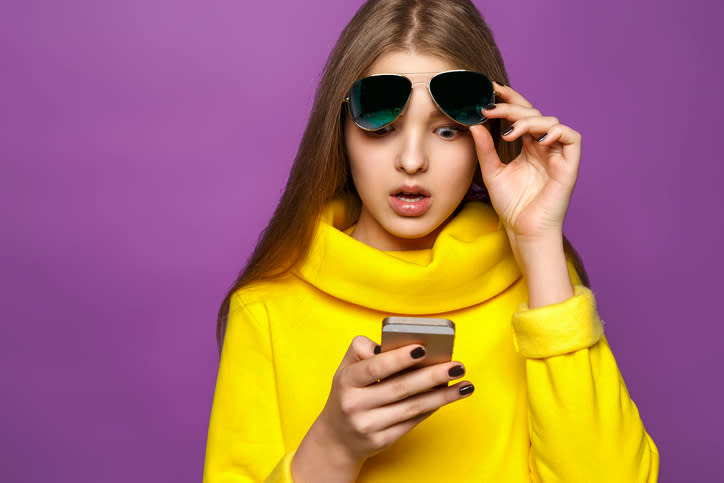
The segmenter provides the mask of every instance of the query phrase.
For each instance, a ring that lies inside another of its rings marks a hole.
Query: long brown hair
[[[439,56],[461,69],[475,70],[502,84],[509,85],[507,74],[500,53],[489,28],[474,5],[469,0],[370,0],[361,7],[343,31],[327,61],[314,101],[313,108],[283,194],[270,222],[262,234],[249,260],[221,304],[217,322],[217,343],[221,352],[231,296],[240,288],[257,280],[273,278],[289,272],[307,253],[320,215],[327,202],[337,195],[346,195],[360,205],[350,176],[342,137],[343,101],[352,84],[363,75],[380,55],[396,48]],[[499,134],[508,121],[490,120],[489,127],[499,156],[504,163],[510,162],[521,150],[521,141],[513,143],[501,142]],[[485,196],[479,171],[472,185],[478,186],[478,197]],[[566,239],[566,252],[573,249]],[[588,283],[581,265],[578,270]]]

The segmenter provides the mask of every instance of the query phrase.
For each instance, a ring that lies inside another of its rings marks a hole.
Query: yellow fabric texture
[[[457,324],[453,360],[462,362],[476,390],[470,397],[443,407],[387,449],[364,462],[357,482],[474,482],[655,482],[660,459],[654,442],[646,432],[604,336],[591,291],[582,286],[574,270],[569,266],[576,293],[563,303],[529,310],[526,305],[527,289],[493,209],[484,203],[470,203],[443,229],[432,249],[408,252],[380,252],[351,238],[340,223],[344,218],[344,203],[336,200],[322,218],[308,257],[296,271],[281,278],[244,287],[233,296],[220,363],[209,428],[204,473],[204,482],[292,482],[290,464],[297,447],[325,404],[334,374],[354,336],[363,335],[379,342],[382,320],[390,314],[447,317]]]
[[[598,317],[592,292],[584,286],[576,285],[574,297],[563,303],[529,310],[526,302],[522,303],[518,311],[513,314],[513,340],[516,350],[523,356],[527,358],[545,358],[572,352],[592,346],[600,339],[603,334],[602,322]]]

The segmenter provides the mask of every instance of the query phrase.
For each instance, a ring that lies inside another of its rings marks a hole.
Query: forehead
[[[406,50],[397,50],[384,53],[378,57],[368,70],[365,75],[372,75],[386,73],[413,74],[419,74],[420,80],[428,79],[436,73],[444,71],[456,69],[452,64],[443,58],[427,54],[416,53]]]

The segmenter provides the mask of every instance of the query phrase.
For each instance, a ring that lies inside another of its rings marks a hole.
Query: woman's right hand
[[[424,360],[426,356],[424,348],[419,343],[375,355],[376,344],[366,337],[358,336],[352,342],[334,377],[331,392],[324,408],[300,445],[291,464],[295,482],[314,481],[354,481],[365,459],[385,449],[442,406],[467,397],[472,393],[473,387],[467,380],[447,387],[447,383],[462,376],[465,368],[458,362],[446,362],[398,374],[402,371]]]

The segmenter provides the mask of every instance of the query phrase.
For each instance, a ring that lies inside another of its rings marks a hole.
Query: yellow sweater
[[[297,447],[326,402],[334,374],[354,336],[363,335],[379,342],[383,317],[393,314],[430,315],[452,319],[456,326],[453,360],[461,361],[476,389],[472,396],[440,409],[386,450],[364,462],[358,481],[365,482],[633,482],[655,482],[658,474],[658,451],[642,424],[636,406],[630,398],[602,330],[591,291],[577,284],[575,296],[560,304],[527,310],[527,290],[495,213],[489,205],[471,202],[442,231],[432,249],[408,252],[381,252],[352,239],[340,226],[345,206],[339,201],[331,204],[319,227],[309,256],[294,273],[273,281],[253,284],[236,293],[232,299],[210,421],[203,481],[211,483],[260,481],[291,482],[290,461]],[[581,283],[571,268],[574,283]]]

